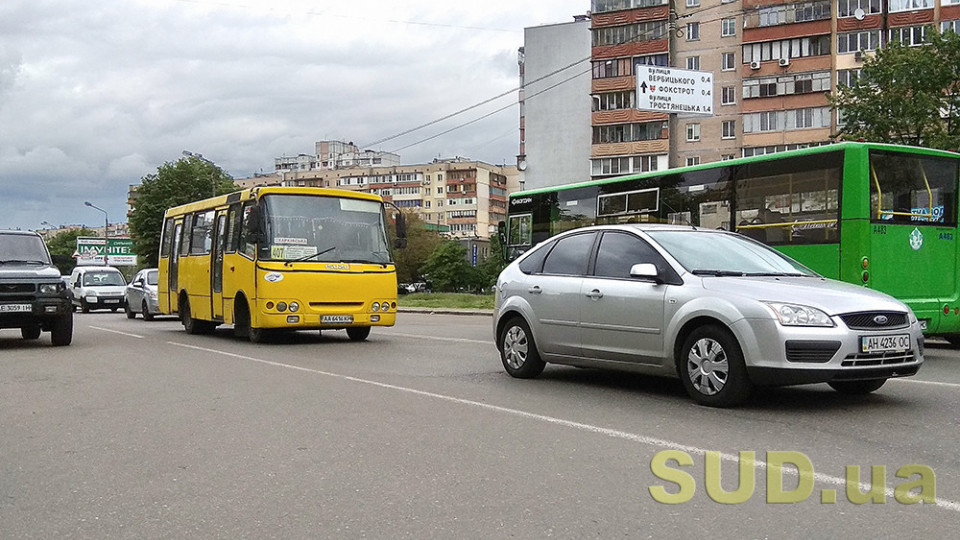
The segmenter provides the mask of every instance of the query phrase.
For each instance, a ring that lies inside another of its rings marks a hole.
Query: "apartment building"
[[[960,0],[592,0],[590,17],[593,108],[589,120],[592,136],[589,156],[570,157],[566,160],[590,160],[590,178],[602,178],[833,143],[838,132],[836,112],[831,110],[826,93],[835,92],[838,84],[852,84],[866,57],[895,39],[910,46],[921,46],[930,27],[960,32]],[[636,67],[638,63],[712,72],[714,83],[714,116],[668,114],[636,110]],[[527,162],[537,160],[537,127],[548,114],[528,107],[524,120]],[[526,63],[534,62],[532,50],[526,50]]]
[[[266,185],[337,188],[377,194],[406,211],[415,212],[429,226],[452,238],[489,240],[491,236],[496,235],[498,223],[506,218],[506,202],[508,193],[519,190],[518,170],[516,166],[494,165],[461,157],[437,159],[430,163],[414,165],[317,167],[310,170],[279,170],[271,175],[260,175],[234,181],[242,188]]]

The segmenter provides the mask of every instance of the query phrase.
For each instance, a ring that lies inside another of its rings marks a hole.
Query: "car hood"
[[[60,273],[57,268],[50,266],[42,266],[35,264],[19,264],[5,263],[0,266],[0,280],[35,278],[53,278],[60,279]]]
[[[730,277],[694,276],[702,281],[704,289],[721,293],[751,298],[759,300],[800,304],[820,309],[831,315],[863,311],[910,311],[905,304],[884,293],[834,280],[809,277]]]

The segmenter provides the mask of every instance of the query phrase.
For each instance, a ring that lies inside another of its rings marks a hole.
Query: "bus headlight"
[[[376,302],[373,302],[371,307],[372,311],[377,312],[380,310],[380,304]]]
[[[385,302],[384,301],[381,305],[381,311],[385,312],[388,311],[389,311],[390,307],[389,303]]]
[[[290,312],[295,313],[299,311],[299,304],[296,302],[291,302],[288,308]]]
[[[284,302],[278,302],[277,305],[277,309],[280,313],[285,312],[287,308],[287,304]]]

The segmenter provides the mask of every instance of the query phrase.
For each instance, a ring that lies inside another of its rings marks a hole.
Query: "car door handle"
[[[595,289],[589,293],[586,294],[586,296],[592,299],[597,300],[603,297],[603,293],[598,289]]]
[[[528,292],[532,294],[540,294],[542,291],[540,287],[538,286],[533,286],[529,288],[528,287]]]

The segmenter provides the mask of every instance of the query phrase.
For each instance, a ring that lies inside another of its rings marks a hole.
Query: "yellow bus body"
[[[375,195],[335,189],[284,187],[264,187],[250,189],[168,209],[165,214],[159,261],[158,297],[161,314],[178,314],[184,320],[181,303],[187,300],[190,318],[201,323],[209,330],[220,324],[238,325],[238,317],[249,317],[239,322],[260,330],[337,329],[395,325],[397,293],[396,267],[392,261],[383,263],[323,261],[259,260],[256,250],[244,250],[242,244],[231,250],[232,235],[240,235],[241,224],[235,213],[269,195],[295,195],[373,201],[382,206],[382,199]],[[208,249],[182,246],[184,231],[197,214],[213,215]],[[215,284],[219,265],[221,274],[219,292]],[[299,306],[295,312],[290,310],[292,305]],[[218,255],[218,241],[223,249]]]

